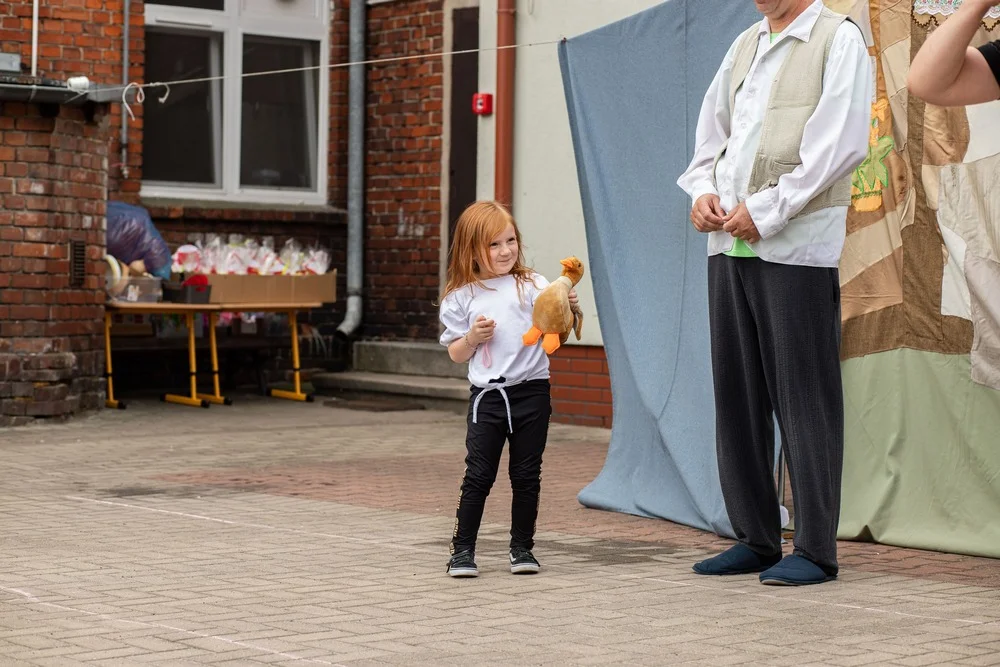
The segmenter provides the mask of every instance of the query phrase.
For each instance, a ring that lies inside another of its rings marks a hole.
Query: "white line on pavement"
[[[772,600],[799,602],[857,611],[885,614],[930,621],[939,621],[970,625],[995,625],[999,621],[985,621],[950,618],[917,614],[806,598],[753,592],[737,589],[713,586],[684,581],[675,581],[638,574],[619,573],[611,576],[616,578],[630,580],[644,580],[676,586],[736,594]],[[109,506],[140,510],[243,527],[266,529],[281,532],[289,532],[303,535],[336,539],[368,544],[385,548],[439,555],[439,551],[380,540],[353,537],[273,526],[265,524],[243,522],[125,503],[74,496],[66,496],[67,499]],[[548,565],[545,569],[559,569],[579,572],[579,567],[564,565]],[[403,536],[396,535],[396,540]]]
[[[0,590],[22,596],[27,602],[64,611],[79,613],[118,623],[171,630],[196,637],[218,641],[232,645],[286,658],[290,660],[327,665],[334,667],[347,667],[341,664],[317,659],[307,658],[219,636],[202,633],[160,623],[153,623],[123,619],[107,614],[94,612],[44,601],[25,591],[18,589],[0,586]]]

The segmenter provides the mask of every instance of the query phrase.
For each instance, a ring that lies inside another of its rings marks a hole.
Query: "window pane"
[[[315,189],[317,163],[318,69],[308,71],[245,77],[242,81],[242,112],[240,181],[243,186]],[[318,60],[319,47],[317,42],[272,39],[245,35],[243,45],[243,74],[316,66]]]
[[[212,185],[221,186],[221,81],[214,81],[171,85],[166,101],[162,103],[158,99],[167,91],[163,88],[149,88],[143,108],[143,180]],[[173,81],[218,76],[222,73],[222,40],[220,35],[207,33],[201,35],[157,32],[146,30],[146,81]]]
[[[202,9],[224,11],[225,0],[157,0],[154,2],[149,2],[149,4],[162,5],[178,7]]]

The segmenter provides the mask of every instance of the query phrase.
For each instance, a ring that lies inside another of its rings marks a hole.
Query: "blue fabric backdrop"
[[[593,280],[614,395],[614,421],[610,448],[602,473],[578,495],[584,506],[662,518],[732,536],[718,481],[714,439],[714,414],[709,345],[706,276],[706,237],[694,230],[689,221],[690,201],[675,183],[692,155],[696,123],[703,96],[730,44],[744,29],[760,18],[750,0],[671,0],[639,14],[561,43],[559,55],[575,151],[589,250],[589,270]]]

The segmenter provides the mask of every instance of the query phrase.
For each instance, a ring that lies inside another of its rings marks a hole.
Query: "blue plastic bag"
[[[107,253],[126,264],[139,260],[143,261],[149,274],[169,281],[172,259],[170,249],[154,225],[148,211],[144,208],[116,201],[108,201],[106,239]]]

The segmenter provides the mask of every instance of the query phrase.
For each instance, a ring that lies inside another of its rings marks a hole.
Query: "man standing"
[[[761,573],[760,581],[770,584],[799,585],[825,582],[837,577],[836,536],[839,521],[844,423],[839,354],[840,314],[838,266],[846,233],[846,218],[851,199],[850,174],[867,154],[873,88],[872,66],[861,30],[849,20],[828,10],[820,0],[754,0],[764,19],[741,35],[732,45],[706,94],[699,119],[693,162],[677,182],[694,200],[691,220],[697,230],[708,233],[709,306],[719,471],[725,504],[739,544],[693,567],[697,573],[711,575]],[[794,554],[782,559],[778,500],[774,477],[774,414],[778,420],[791,480],[796,516]]]
[[[991,42],[974,49],[970,44],[987,12],[996,4],[996,0],[965,0],[954,14],[928,37],[913,60],[907,82],[910,93],[926,102],[941,106],[958,106],[989,102],[1000,98],[1000,41]]]

